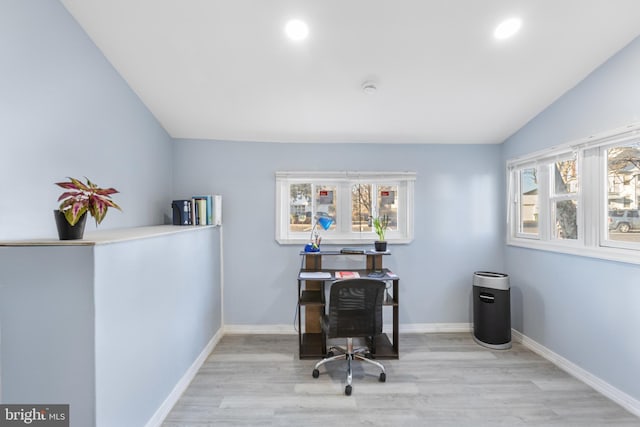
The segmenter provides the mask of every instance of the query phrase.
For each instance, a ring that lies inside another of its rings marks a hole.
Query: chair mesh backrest
[[[382,333],[382,306],[385,289],[385,283],[379,280],[365,279],[351,279],[336,282],[331,286],[327,334],[329,338],[360,337],[374,336]]]

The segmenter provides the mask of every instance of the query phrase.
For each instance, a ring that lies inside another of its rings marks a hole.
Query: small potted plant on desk
[[[69,178],[69,182],[59,182],[55,184],[68,191],[63,192],[58,199],[60,203],[59,209],[54,211],[57,226],[60,240],[73,240],[82,239],[86,222],[87,211],[95,220],[97,225],[100,224],[106,215],[109,207],[121,209],[111,198],[112,194],[118,193],[117,189],[111,188],[102,189],[85,177],[86,185],[76,178]]]
[[[385,234],[388,227],[390,221],[388,215],[382,215],[384,216],[379,216],[373,219],[373,224],[375,232],[378,236],[378,240],[374,243],[376,251],[381,252],[385,252],[387,249],[387,243],[385,240]]]

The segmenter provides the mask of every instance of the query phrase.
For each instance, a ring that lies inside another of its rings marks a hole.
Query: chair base
[[[353,338],[347,338],[347,347],[343,348],[334,346],[329,349],[329,353],[331,353],[335,350],[341,353],[341,354],[328,357],[316,363],[312,374],[314,378],[319,378],[319,367],[329,362],[337,360],[347,360],[347,383],[345,389],[345,394],[350,396],[352,389],[352,371],[351,362],[354,360],[358,360],[378,367],[381,372],[379,376],[379,382],[386,382],[386,372],[384,366],[380,363],[362,355],[368,353],[368,347],[353,348]]]

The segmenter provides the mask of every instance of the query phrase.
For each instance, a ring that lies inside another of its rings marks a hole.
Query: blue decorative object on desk
[[[312,243],[309,243],[305,245],[304,250],[306,252],[319,252],[320,250],[319,246],[316,245]]]

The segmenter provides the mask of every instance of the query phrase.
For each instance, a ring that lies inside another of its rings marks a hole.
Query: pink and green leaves
[[[75,225],[83,214],[88,211],[91,216],[95,218],[97,224],[101,223],[110,207],[122,210],[111,198],[111,195],[119,192],[113,188],[102,189],[85,177],[87,183],[85,184],[74,178],[69,178],[70,182],[60,182],[55,184],[66,190],[57,200],[61,202],[59,209],[64,213],[67,220],[71,225]]]

